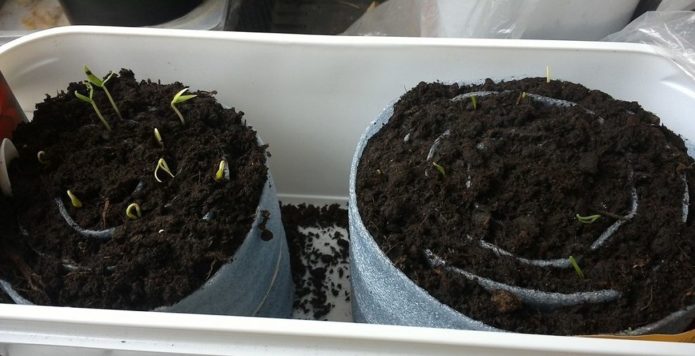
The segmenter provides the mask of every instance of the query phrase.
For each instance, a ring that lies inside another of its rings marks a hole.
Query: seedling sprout
[[[520,104],[523,99],[527,97],[527,93],[525,92],[521,92],[517,99],[516,104],[518,106]]]
[[[99,110],[93,98],[94,88],[89,82],[84,82],[89,92],[88,96],[83,95],[76,91],[75,90],[75,94],[78,99],[91,104],[94,110],[100,119],[107,129],[108,131],[112,131],[110,126]]]
[[[49,162],[46,157],[46,155],[45,151],[42,150],[37,152],[37,161],[43,165],[47,165]]]
[[[171,176],[171,178],[174,178],[174,174],[171,171],[166,162],[164,158],[160,158],[157,163],[157,165],[154,171],[154,176],[157,181],[161,183],[163,182],[163,181],[159,179],[158,172],[160,170],[162,170]]]
[[[177,109],[176,104],[182,103],[191,99],[197,96],[198,95],[183,95],[188,89],[189,88],[185,88],[180,91],[176,93],[172,100],[170,105],[174,111],[175,111],[179,118],[182,124],[186,124],[183,116],[179,110]]]
[[[598,220],[601,216],[600,214],[591,215],[587,216],[582,216],[578,214],[576,214],[576,218],[580,223],[587,224],[591,224]]]
[[[101,79],[93,74],[89,68],[85,64],[84,71],[87,77],[87,81],[93,85],[102,89],[103,89],[108,99],[115,111],[118,117],[122,120],[123,118],[120,112],[111,95],[106,86],[106,83],[112,78],[115,73],[114,72],[110,72],[105,79]]]
[[[551,79],[551,70],[550,66],[547,65],[546,68],[546,83],[550,83]]]
[[[474,95],[470,97],[472,105],[474,111],[477,110],[477,97]]]
[[[162,138],[158,129],[156,128],[154,128],[154,136],[159,145],[163,147],[164,145]]]
[[[435,162],[432,162],[433,165],[440,174],[441,174],[443,178],[444,176],[445,178],[446,174],[445,170],[443,166]]]
[[[136,203],[132,203],[127,206],[126,211],[126,215],[129,219],[134,220],[139,219],[141,216],[141,210],[140,206]]]
[[[573,256],[569,256],[568,260],[574,269],[577,275],[582,279],[586,278],[585,277],[575,258]]]
[[[218,168],[215,174],[214,179],[217,182],[221,182],[225,177],[226,160],[221,160],[219,164]]]
[[[67,190],[67,194],[70,199],[72,206],[74,206],[76,208],[81,208],[83,205],[81,201],[79,200],[75,194],[70,191],[72,190]]]

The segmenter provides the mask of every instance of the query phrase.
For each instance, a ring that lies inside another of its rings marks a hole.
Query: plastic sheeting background
[[[695,12],[689,11],[654,11],[645,13],[618,32],[608,36],[603,40],[615,42],[630,42],[651,44],[662,48],[670,54],[674,60],[691,78],[695,79]]]
[[[674,11],[687,10],[691,10],[695,9],[695,0],[662,0],[656,10],[659,11]]]
[[[695,79],[695,12],[670,10],[695,10],[695,0],[663,0],[650,5],[659,11],[649,11],[628,24],[629,20],[637,7],[639,0],[504,0],[390,0],[367,12],[346,31],[344,35],[406,36],[415,37],[461,37],[480,38],[594,40],[643,43],[654,45],[663,48],[688,75]]]
[[[618,31],[628,23],[639,1],[633,0],[490,0],[483,1],[470,0],[390,0],[363,15],[343,34],[348,35],[371,35],[425,37],[512,38],[583,40],[598,40],[611,33]]]

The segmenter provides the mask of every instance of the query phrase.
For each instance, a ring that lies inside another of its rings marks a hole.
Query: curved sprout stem
[[[168,174],[173,178],[175,177],[173,173],[171,171],[168,165],[164,159],[165,158],[160,158],[157,163],[157,165],[154,171],[154,176],[157,181],[161,183],[164,182],[158,178],[158,170],[162,170]]]
[[[126,211],[126,215],[129,219],[134,220],[139,219],[142,215],[140,206],[136,203],[132,203],[127,206]]]
[[[37,152],[37,161],[43,165],[48,165],[49,163],[48,158],[47,160],[45,151],[42,150]]]
[[[120,112],[111,95],[107,88],[104,86],[103,88],[106,95],[114,110],[119,118],[119,119],[123,120],[123,118]]]
[[[441,165],[435,162],[432,162],[432,163],[435,168],[442,176],[442,177],[446,177],[446,173],[444,167]]]
[[[78,99],[91,104],[93,108],[97,115],[108,131],[111,131],[111,128],[108,122],[101,113],[93,99],[94,87],[87,81],[85,84],[89,92],[88,96],[86,96],[76,91],[75,90],[75,95]]]

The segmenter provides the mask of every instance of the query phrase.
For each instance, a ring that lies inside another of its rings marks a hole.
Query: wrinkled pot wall
[[[353,316],[356,322],[397,325],[495,331],[504,331],[468,317],[435,299],[426,291],[418,286],[392,264],[390,260],[381,250],[363,223],[357,206],[356,181],[358,166],[360,159],[369,139],[377,133],[389,120],[393,114],[393,104],[391,104],[370,124],[360,139],[352,160],[349,179],[349,207],[350,261],[352,288],[352,300]],[[695,306],[690,306],[645,326],[618,333],[622,335],[638,335],[660,333],[677,333],[686,329],[695,318]]]
[[[289,251],[281,219],[279,203],[272,177],[268,171],[267,180],[262,191],[253,224],[244,241],[229,262],[224,265],[207,281],[198,289],[174,305],[156,308],[155,311],[207,314],[290,318],[292,314],[294,289],[289,262]],[[32,304],[13,289],[6,281],[0,280],[0,288],[18,304]],[[266,242],[261,237],[262,231],[260,227],[263,219],[261,211],[270,211],[270,216],[264,225],[274,236]]]

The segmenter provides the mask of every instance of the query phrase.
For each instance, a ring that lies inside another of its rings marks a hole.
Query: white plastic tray
[[[271,169],[284,202],[332,202],[345,200],[349,163],[359,135],[383,107],[420,81],[472,81],[487,77],[499,78],[544,76],[546,64],[550,66],[554,77],[579,82],[626,100],[635,100],[661,117],[666,124],[686,138],[695,139],[695,125],[689,122],[695,109],[695,83],[657,49],[641,45],[604,43],[443,39],[334,37],[87,27],[66,27],[30,35],[0,47],[0,67],[25,110],[30,112],[46,93],[54,94],[82,76],[82,66],[87,63],[96,73],[127,66],[134,70],[137,78],[154,78],[167,82],[179,80],[197,89],[217,89],[219,100],[247,112],[247,121],[258,129],[273,153]],[[535,355],[540,354],[695,355],[695,345],[414,328],[324,322],[79,309],[0,305],[0,355],[143,355],[153,352],[176,354],[406,354]]]

